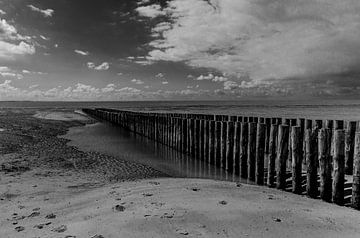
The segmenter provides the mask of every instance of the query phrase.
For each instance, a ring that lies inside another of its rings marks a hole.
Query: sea
[[[59,109],[70,109],[77,110],[83,108],[108,108],[148,112],[171,112],[194,113],[219,114],[267,117],[305,118],[314,119],[360,120],[360,100],[320,100],[316,99],[288,100],[272,100],[274,99],[258,100],[218,101],[131,101],[93,102],[45,102],[23,101],[6,101],[0,102],[0,108],[22,108]]]

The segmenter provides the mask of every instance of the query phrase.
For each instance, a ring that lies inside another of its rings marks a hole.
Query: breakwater
[[[84,112],[96,118],[110,122],[122,127],[138,135],[146,137],[154,141],[191,156],[197,160],[201,160],[260,185],[265,185],[291,191],[297,194],[304,194],[313,198],[318,198],[341,205],[350,204],[355,208],[360,209],[360,141],[359,122],[339,120],[316,120],[301,118],[296,119],[288,118],[275,118],[217,115],[177,113],[149,113],[99,108],[94,109],[83,109]]]

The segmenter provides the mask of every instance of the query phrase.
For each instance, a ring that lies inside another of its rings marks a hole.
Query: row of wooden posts
[[[352,186],[351,205],[355,208],[360,209],[360,140],[359,123],[355,121],[294,119],[234,116],[179,113],[147,113],[99,108],[97,109],[82,109],[86,113],[95,117],[118,125],[137,134],[163,144],[197,159],[202,160],[261,185],[282,189],[286,189],[290,176],[292,192],[298,194],[306,193],[309,197],[318,198],[341,205],[345,204],[344,195],[345,174],[352,175],[353,181]],[[305,184],[303,189],[303,177],[306,177]]]

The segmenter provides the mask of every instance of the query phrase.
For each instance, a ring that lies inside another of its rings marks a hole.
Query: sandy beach
[[[312,237],[358,237],[360,232],[360,217],[359,212],[350,208],[338,206],[277,190],[231,182],[195,179],[171,178],[151,167],[95,152],[83,152],[74,147],[67,145],[67,140],[59,137],[71,127],[93,123],[93,119],[68,111],[39,111],[32,109],[8,109],[0,111],[0,208],[0,237],[68,237],[110,238],[115,237]]]

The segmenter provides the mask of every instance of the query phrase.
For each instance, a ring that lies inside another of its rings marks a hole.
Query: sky
[[[164,0],[0,0],[0,100],[105,100],[207,100],[263,98],[323,98],[360,99],[360,1],[354,0]]]

